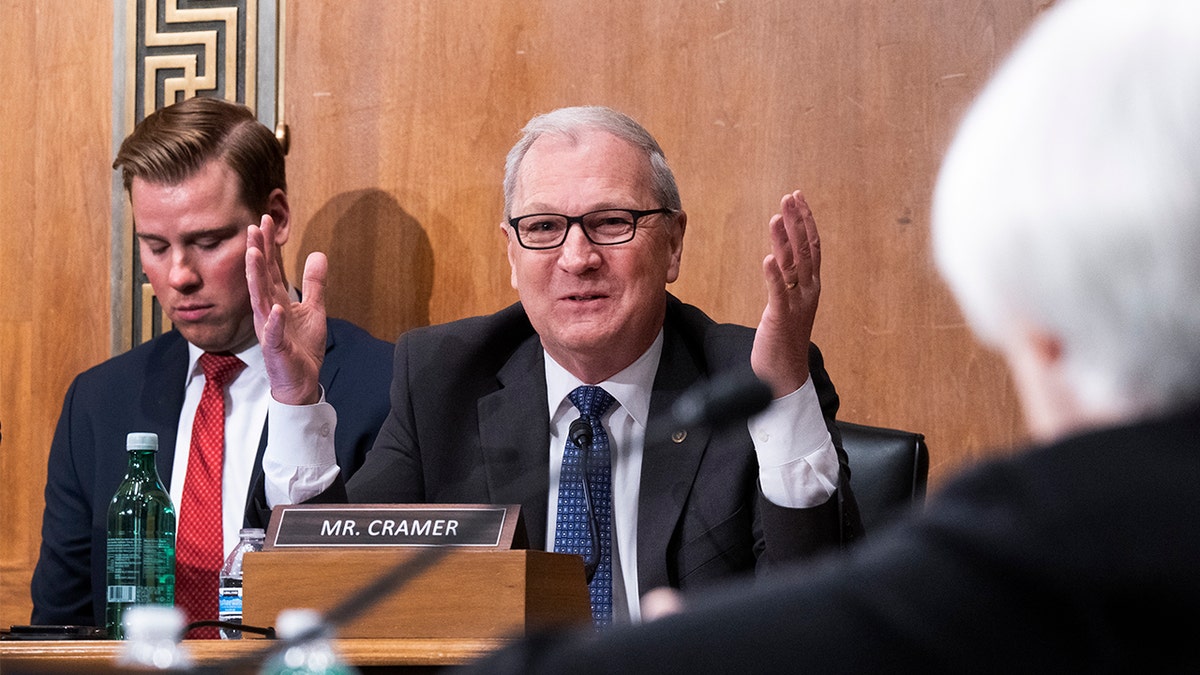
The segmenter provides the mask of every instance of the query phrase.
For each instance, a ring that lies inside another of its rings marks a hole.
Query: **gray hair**
[[[1200,398],[1200,3],[1195,0],[1069,0],[1053,9],[1037,24],[968,112],[943,164],[936,186],[932,217],[936,261],[973,328],[984,341],[1000,344],[1015,318],[1055,333],[1063,341],[1065,374],[1083,405],[1132,417],[1162,412]]]
[[[591,130],[603,131],[629,143],[644,152],[649,162],[653,192],[661,207],[677,210],[681,210],[681,202],[675,178],[658,143],[650,133],[631,117],[610,108],[599,106],[582,106],[562,108],[532,118],[523,128],[521,137],[506,156],[504,184],[504,220],[511,218],[511,209],[517,178],[522,160],[533,143],[542,135],[553,134],[577,141],[581,132]]]

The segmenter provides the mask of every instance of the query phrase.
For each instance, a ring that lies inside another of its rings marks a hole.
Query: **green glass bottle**
[[[155,463],[158,439],[155,433],[130,433],[127,437],[128,467],[125,477],[110,503],[107,516],[107,558],[106,628],[111,639],[124,639],[122,619],[127,608],[136,605],[153,604],[174,605],[176,512],[170,497],[159,478]]]

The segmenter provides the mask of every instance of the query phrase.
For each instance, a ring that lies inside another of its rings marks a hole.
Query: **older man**
[[[854,537],[861,529],[834,420],[838,400],[810,338],[819,292],[820,253],[812,214],[799,192],[785,196],[769,227],[773,253],[762,264],[769,297],[759,330],[720,324],[668,294],[665,286],[679,276],[686,220],[673,176],[656,141],[630,117],[604,107],[564,108],[531,120],[508,157],[505,182],[507,256],[521,302],[495,314],[412,331],[398,341],[392,387],[392,410],[364,467],[344,488],[353,502],[521,503],[532,544],[580,554],[588,561],[593,617],[598,624],[639,618],[640,593],[660,585],[688,589],[799,558]],[[304,303],[289,303],[267,273],[253,274],[272,255],[272,222],[264,218],[263,230],[253,232],[248,268],[275,401],[270,445],[268,499],[273,504],[302,501],[336,483],[337,472],[318,438],[276,436],[274,423],[284,421],[291,432],[334,422],[329,406],[319,403],[314,376],[319,360],[321,293],[308,293]],[[770,383],[777,400],[764,415],[732,428],[671,429],[669,410],[683,391],[707,378],[751,369]],[[590,449],[577,447],[567,432],[576,418],[585,420],[593,438]],[[323,283],[325,261],[317,255],[306,274],[314,290]],[[311,481],[312,465],[330,469]]]
[[[1192,0],[1073,0],[1056,5],[1009,60],[969,113],[944,163],[935,196],[933,233],[939,265],[976,331],[1003,354],[1013,373],[1030,429],[1041,445],[974,469],[941,490],[921,515],[865,542],[844,560],[754,589],[604,638],[559,645],[530,644],[479,667],[479,673],[612,673],[841,672],[857,673],[1200,672],[1198,630],[1200,531],[1200,303],[1200,5]]]

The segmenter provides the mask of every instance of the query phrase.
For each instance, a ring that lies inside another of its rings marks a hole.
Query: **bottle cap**
[[[153,671],[190,672],[193,662],[186,650],[179,643],[185,629],[185,616],[180,608],[170,605],[136,605],[125,610],[122,621],[126,640],[117,656],[118,672]]]
[[[322,624],[321,615],[313,609],[301,608],[283,609],[278,615],[276,622],[276,629],[279,637],[285,639],[294,638]]]
[[[123,616],[123,623],[127,638],[131,640],[177,640],[182,636],[185,626],[185,619],[183,613],[177,607],[169,605],[136,605],[127,609]]]
[[[156,433],[140,432],[132,432],[127,435],[127,450],[157,450],[158,446],[158,437]]]
[[[244,538],[265,539],[265,530],[262,528],[241,528],[239,532],[240,538]]]

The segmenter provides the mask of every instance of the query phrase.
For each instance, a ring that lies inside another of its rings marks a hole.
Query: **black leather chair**
[[[864,527],[868,535],[907,509],[923,504],[926,491],[929,463],[928,450],[922,434],[899,430],[839,421],[843,444],[848,457],[851,474],[851,485],[859,507]]]

